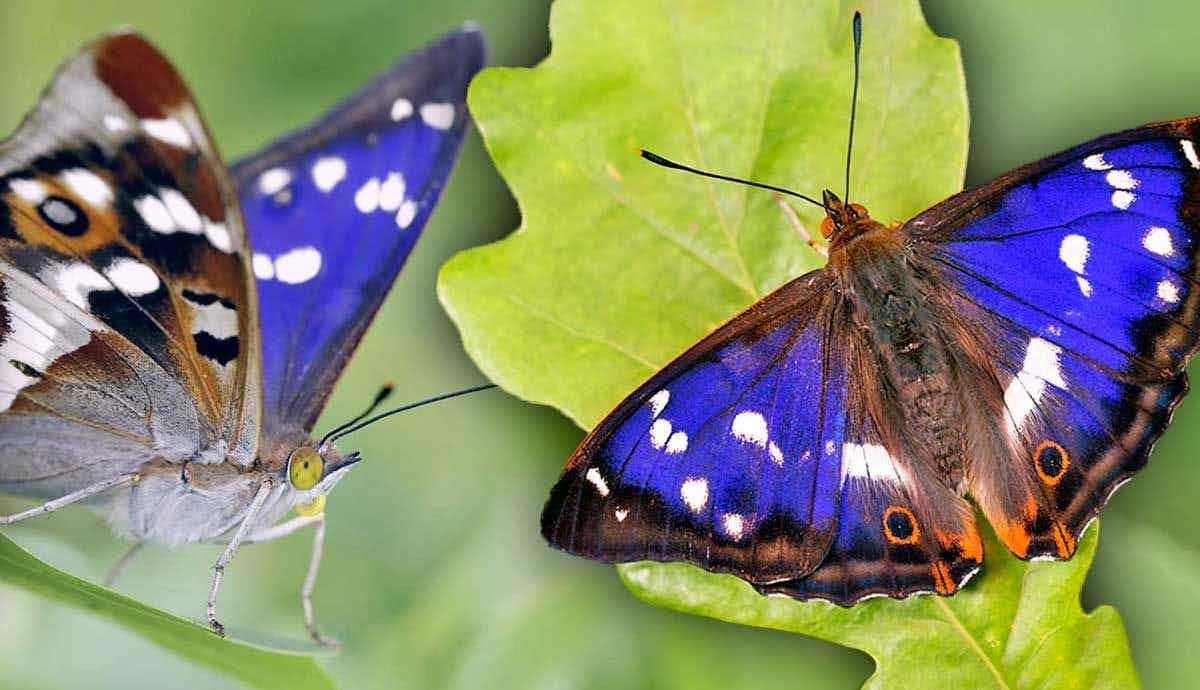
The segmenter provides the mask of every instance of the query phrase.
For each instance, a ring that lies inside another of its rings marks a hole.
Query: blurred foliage
[[[966,104],[957,46],[930,33],[915,2],[853,4],[828,0],[757,7],[715,1],[673,2],[560,0],[551,16],[552,56],[534,69],[499,68],[486,71],[473,84],[469,101],[494,160],[522,206],[523,225],[507,239],[459,254],[442,269],[438,293],[462,331],[468,352],[489,376],[521,396],[548,402],[589,428],[627,392],[718,323],[788,278],[822,262],[794,233],[768,195],[756,190],[664,171],[636,158],[641,146],[727,174],[758,180],[783,180],[810,193],[840,178],[844,160],[827,145],[845,135],[848,104],[843,96],[850,90],[850,17],[857,6],[866,15],[859,127],[870,135],[861,140],[852,194],[884,219],[909,216],[961,186],[966,149]],[[1124,688],[1137,683],[1120,617],[1108,606],[1083,615],[1078,596],[1095,548],[1095,530],[1069,565],[1027,564],[1010,555],[987,533],[985,571],[958,596],[865,601],[852,608],[757,595],[744,581],[681,564],[637,563],[618,568],[627,586],[650,603],[728,621],[801,633],[866,651],[878,662],[870,687],[1078,686]],[[805,30],[784,40],[778,28],[804,20]],[[815,228],[823,214],[806,207],[799,212]],[[762,35],[768,38],[752,56],[743,48]],[[734,84],[746,97],[729,99]],[[630,15],[644,20],[628,28]]]
[[[408,415],[354,437],[369,460],[331,496],[329,538],[316,597],[317,618],[348,647],[324,663],[341,687],[718,688],[841,688],[857,686],[871,671],[867,656],[824,642],[685,616],[645,605],[629,595],[609,568],[549,551],[537,536],[537,516],[546,493],[581,433],[559,415],[491,392]],[[545,54],[548,2],[531,0],[297,2],[293,0],[8,0],[0,5],[0,130],[9,130],[34,100],[58,63],[95,35],[118,25],[133,24],[159,43],[188,79],[226,155],[232,158],[309,119],[402,54],[463,20],[476,19],[490,35],[493,65],[531,65]],[[1039,2],[1034,0],[926,1],[923,8],[935,32],[960,40],[973,117],[968,182],[977,181],[1106,131],[1200,112],[1194,85],[1200,7],[1168,0]],[[1187,687],[1199,676],[1200,538],[1192,527],[1200,500],[1200,467],[1195,462],[1200,403],[1184,403],[1147,470],[1119,493],[1110,508],[1087,592],[1092,603],[1114,603],[1123,613],[1140,673],[1148,687]],[[327,428],[358,409],[385,378],[396,379],[401,398],[413,399],[480,381],[433,294],[437,267],[455,252],[501,238],[519,223],[516,207],[473,136],[430,227],[342,382],[319,429]],[[17,690],[68,688],[234,688],[236,684],[94,616],[0,585],[0,685]],[[307,534],[248,548],[233,562],[221,597],[227,623],[290,637],[303,635],[297,592],[309,557]],[[71,510],[5,530],[5,534],[67,572],[95,581],[127,548],[86,510]],[[146,550],[117,587],[137,599],[191,617],[200,617],[217,546]],[[0,511],[28,504],[3,498]],[[825,156],[841,155],[840,136]]]

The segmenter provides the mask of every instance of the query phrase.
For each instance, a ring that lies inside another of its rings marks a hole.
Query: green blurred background
[[[330,496],[328,544],[316,597],[318,618],[347,648],[325,662],[342,687],[483,688],[837,688],[858,686],[872,669],[868,657],[825,643],[655,610],[628,596],[610,569],[549,551],[537,535],[537,516],[546,491],[582,433],[556,413],[491,392],[408,415],[355,437],[368,461]],[[490,35],[493,64],[531,65],[547,52],[547,3],[528,0],[443,0],[437,3],[361,0],[351,2],[92,0],[85,2],[5,0],[0,6],[0,129],[9,130],[32,103],[58,63],[86,40],[116,25],[136,25],[162,47],[190,82],[224,152],[232,159],[314,115],[400,55],[466,19],[478,21]],[[924,2],[932,28],[962,44],[973,118],[969,181],[975,182],[1101,133],[1200,112],[1200,6],[1163,0],[1070,2]],[[1114,603],[1125,617],[1139,670],[1149,688],[1200,685],[1200,538],[1195,530],[1200,491],[1195,449],[1200,438],[1200,403],[1184,404],[1146,472],[1120,493],[1106,513],[1100,552],[1085,594],[1087,604]],[[473,134],[435,218],[338,391],[320,428],[344,418],[390,377],[405,400],[480,382],[433,294],[437,267],[456,251],[502,237],[519,222],[515,206]],[[237,686],[215,672],[190,665],[127,631],[10,588],[0,588],[0,688],[225,688]],[[243,550],[232,567],[221,600],[226,622],[295,637],[303,635],[297,592],[308,560],[309,536],[300,535]],[[75,574],[97,579],[126,547],[85,510],[70,510],[5,532],[41,557]],[[202,546],[177,551],[149,548],[120,581],[120,590],[195,619],[202,615],[210,567],[220,547]],[[0,512],[25,504],[0,498]]]

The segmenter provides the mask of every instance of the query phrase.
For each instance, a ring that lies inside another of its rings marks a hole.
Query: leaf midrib
[[[968,647],[980,658],[983,664],[995,678],[998,687],[1007,690],[1011,690],[1012,686],[1007,681],[1000,670],[975,638],[967,629],[942,597],[934,595],[933,600],[950,624],[967,643]]]

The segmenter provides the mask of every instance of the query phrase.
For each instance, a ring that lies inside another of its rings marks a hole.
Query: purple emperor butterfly
[[[982,545],[969,494],[993,526],[1001,542],[1019,558],[1069,559],[1083,530],[1119,486],[1143,466],[1186,389],[1185,366],[1200,341],[1197,258],[1200,253],[1200,117],[1147,126],[1091,141],[951,197],[903,223],[879,224],[858,204],[849,203],[849,153],[844,201],[828,190],[821,201],[773,187],[823,207],[829,263],[786,284],[715,330],[638,388],[594,429],[571,458],[544,509],[541,532],[556,548],[603,561],[680,560],[743,578],[761,591],[850,605],[873,594],[901,598],[918,592],[955,593],[982,564]],[[856,94],[861,18],[854,17]],[[661,164],[714,176],[644,153]]]
[[[401,61],[323,117],[226,170],[184,83],[160,52],[136,34],[120,33],[97,40],[64,65],[34,110],[0,149],[0,489],[50,501],[0,520],[5,525],[85,500],[101,511],[117,531],[138,541],[171,544],[216,540],[229,544],[215,567],[207,620],[220,633],[214,605],[223,573],[241,543],[268,540],[314,525],[314,557],[303,590],[306,623],[317,641],[309,599],[323,541],[325,496],[360,457],[337,450],[332,433],[318,440],[309,435],[329,393],[420,234],[456,157],[467,122],[465,87],[485,60],[482,34],[465,27]]]

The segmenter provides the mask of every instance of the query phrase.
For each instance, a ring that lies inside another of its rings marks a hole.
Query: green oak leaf
[[[697,339],[782,282],[820,264],[767,193],[657,168],[637,158],[640,147],[722,173],[790,186],[816,196],[825,186],[841,191],[851,75],[850,18],[856,6],[864,12],[863,76],[851,195],[881,221],[906,218],[960,188],[967,154],[967,103],[957,45],[930,32],[916,2],[653,0],[559,0],[551,15],[552,55],[535,69],[488,69],[471,86],[470,105],[494,161],[514,192],[523,213],[522,227],[502,241],[458,254],[440,272],[439,294],[475,362],[495,381],[525,399],[553,405],[588,429],[626,393]],[[620,568],[626,586],[651,603],[720,619],[806,634],[865,650],[879,667],[870,684],[891,687],[1127,687],[1138,683],[1119,615],[1110,607],[1083,614],[1078,596],[1097,541],[1091,529],[1070,564],[1025,563],[1006,554],[987,533],[985,571],[957,596],[868,601],[847,610],[829,604],[760,597],[741,581],[681,564],[637,563]],[[798,208],[805,227],[816,228],[823,214],[815,208]]]
[[[230,639],[221,639],[205,626],[129,598],[56,569],[39,560],[6,537],[0,535],[0,581],[19,587],[57,603],[89,611],[118,624],[193,662],[240,680],[248,686],[271,690],[284,687],[294,690],[333,690],[332,681],[311,655],[320,649],[311,644],[291,641],[259,640],[252,642],[239,638],[238,631],[231,631]]]
[[[732,576],[712,574],[683,563],[635,563],[618,568],[625,584],[636,595],[653,604],[743,624],[801,633],[865,651],[876,661],[877,669],[864,687],[877,688],[943,687],[948,688],[1131,688],[1139,685],[1122,622],[1116,610],[1106,606],[1084,614],[1078,597],[1096,548],[1098,528],[1095,524],[1081,537],[1076,555],[1067,563],[1028,563],[1015,558],[985,529],[985,570],[954,597],[918,596],[899,601],[872,599],[846,609],[820,601],[799,603],[782,596],[761,597],[746,583]]]

